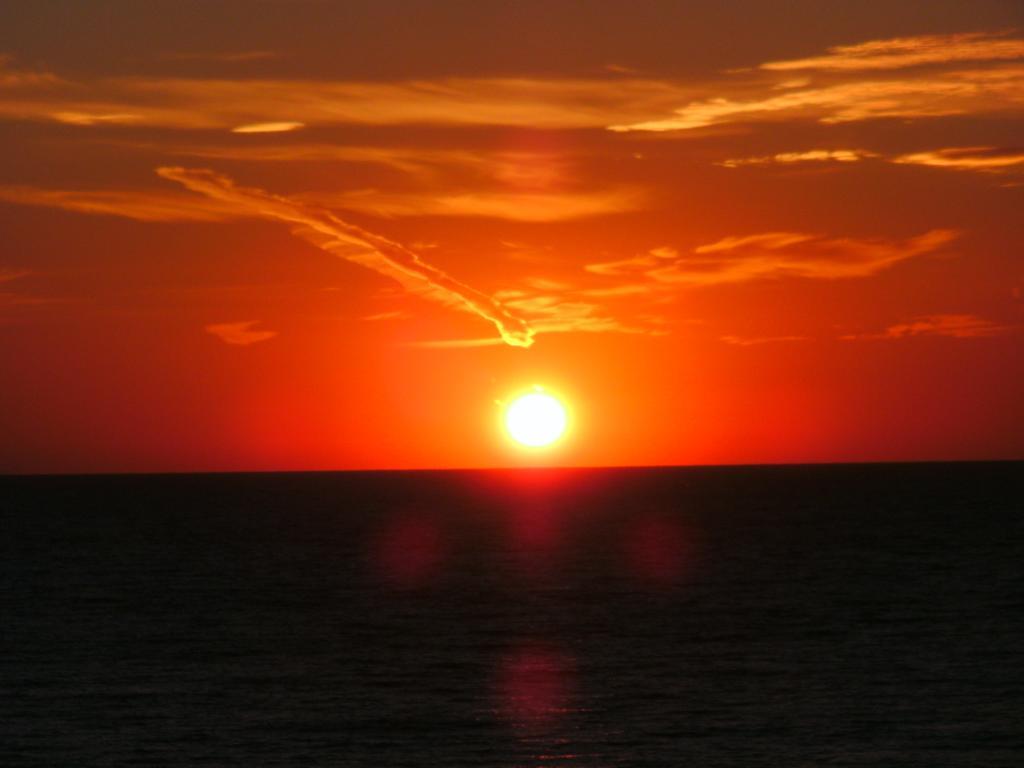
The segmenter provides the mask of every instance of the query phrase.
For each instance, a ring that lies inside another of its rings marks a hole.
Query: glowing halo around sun
[[[504,410],[504,425],[509,437],[522,445],[530,447],[544,447],[552,444],[562,437],[568,425],[568,416],[565,408],[559,400],[539,387],[536,388],[513,399]]]

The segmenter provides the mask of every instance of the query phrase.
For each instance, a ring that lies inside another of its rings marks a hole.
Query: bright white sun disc
[[[562,405],[554,396],[541,392],[531,392],[515,399],[505,410],[505,426],[510,436],[521,444],[534,447],[545,446],[555,441],[564,433],[567,423],[566,411]]]

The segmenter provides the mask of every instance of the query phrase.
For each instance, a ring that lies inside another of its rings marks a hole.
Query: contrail
[[[528,347],[533,343],[534,330],[499,301],[459,281],[437,268],[421,260],[419,256],[402,245],[346,222],[326,210],[307,205],[255,188],[237,186],[233,180],[209,170],[174,167],[159,167],[156,172],[161,176],[180,183],[191,190],[233,205],[246,212],[291,223],[296,234],[327,251],[396,279],[408,289],[429,296],[437,301],[468,310],[492,322],[496,327],[503,341],[511,346]]]

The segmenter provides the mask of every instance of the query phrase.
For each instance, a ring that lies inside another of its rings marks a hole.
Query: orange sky
[[[393,2],[63,2],[43,0],[0,8],[0,472],[250,470],[503,466],[530,463],[597,465],[1024,458],[1024,215],[1024,6],[1003,0],[861,3],[819,1],[709,3]],[[557,447],[536,453],[512,447],[497,425],[500,401],[537,383],[564,396],[574,411],[573,428]]]

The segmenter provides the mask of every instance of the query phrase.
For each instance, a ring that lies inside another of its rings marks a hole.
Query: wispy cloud
[[[731,335],[719,336],[719,340],[727,344],[735,346],[753,346],[772,343],[786,343],[804,341],[808,340],[808,337],[792,335],[782,336],[758,337],[752,337]]]
[[[447,305],[462,308],[492,322],[505,342],[514,346],[528,347],[532,344],[535,331],[527,322],[499,301],[459,281],[424,261],[415,253],[395,242],[346,222],[330,212],[255,188],[239,187],[230,179],[208,170],[165,167],[158,169],[159,174],[211,199],[250,211],[254,215],[291,224],[294,233],[328,252],[393,278],[409,289]]]
[[[6,314],[7,310],[42,307],[63,303],[67,299],[56,297],[35,296],[20,292],[5,290],[6,284],[34,274],[30,270],[0,267],[0,312]]]
[[[252,329],[260,321],[253,320],[251,321],[244,321],[210,324],[205,326],[204,330],[229,344],[234,345],[246,346],[268,340],[278,335],[277,332],[268,330],[258,331]]]
[[[994,173],[1021,169],[1024,165],[1024,149],[991,147],[971,147],[945,148],[897,156],[891,161],[896,163],[922,165],[957,170]]]
[[[29,205],[52,207],[81,213],[118,216],[148,222],[193,221],[221,221],[254,214],[228,202],[212,200],[203,205],[197,205],[194,196],[153,190],[82,189],[74,190],[48,189],[23,186],[0,186],[0,201]]]
[[[390,320],[404,320],[411,319],[412,315],[403,310],[390,310],[371,314],[362,317],[361,319],[368,322],[376,322]]]
[[[726,123],[800,119],[836,123],[891,117],[918,118],[968,114],[997,113],[1020,109],[1024,101],[1024,68],[1016,60],[1024,58],[1024,40],[982,33],[960,35],[931,36],[875,41],[832,49],[827,56],[763,64],[757,71],[742,70],[742,76],[721,82],[715,95],[691,100],[662,118],[611,124],[610,130],[659,132],[687,130]],[[810,71],[817,76],[777,81],[778,72],[797,69]],[[984,68],[964,69],[966,62],[988,62]],[[925,63],[937,65],[926,69],[913,69]]]
[[[0,267],[0,284],[12,281],[31,274],[28,270],[6,268]]]
[[[442,147],[348,145],[310,142],[265,143],[175,144],[111,140],[117,146],[184,157],[263,163],[332,163],[377,165],[401,172],[422,185],[420,193],[406,196],[383,195],[371,205],[378,211],[386,211],[386,215],[422,215],[425,209],[441,215],[484,215],[523,220],[550,220],[559,217],[557,211],[564,211],[569,218],[635,208],[643,204],[645,195],[639,188],[582,189],[576,168],[584,153],[566,148],[546,151],[469,149]],[[357,210],[366,210],[377,190],[349,193]],[[439,188],[446,191],[442,197],[435,194]]]
[[[635,68],[623,65],[612,63],[604,65],[603,69],[608,72],[611,72],[617,74],[626,74],[630,75],[638,73],[639,70]]]
[[[244,63],[256,61],[264,61],[282,58],[281,52],[269,50],[251,50],[249,51],[173,52],[162,54],[160,58],[173,61],[191,61],[237,63]]]
[[[538,334],[567,333],[601,333],[662,335],[667,332],[665,318],[649,314],[632,316],[628,321],[611,313],[605,304],[593,301],[586,296],[586,291],[565,281],[535,276],[519,280],[519,287],[503,289],[495,293],[495,298],[527,321],[531,329]],[[500,344],[502,340],[491,338],[475,338],[471,339],[409,341],[408,346],[441,349],[460,349]]]
[[[13,70],[9,68],[10,57],[0,53],[0,88],[14,91],[18,89],[39,88],[47,88],[57,86],[66,82],[51,72]]]
[[[916,237],[901,240],[877,238],[873,239],[833,238],[803,233],[777,232],[728,237],[696,248],[689,254],[680,254],[669,248],[660,248],[629,259],[587,265],[587,272],[608,276],[642,276],[661,283],[698,286],[783,278],[834,279],[867,277],[912,258],[936,252],[954,240],[959,234],[951,230],[932,230]]]
[[[364,163],[381,165],[415,174],[436,167],[491,171],[502,162],[503,155],[460,149],[353,145],[324,143],[292,142],[285,144],[240,145],[236,144],[178,144],[164,145],[137,143],[126,145],[145,150],[168,152],[173,155],[218,160],[235,160],[248,162],[287,163],[303,162],[318,163]],[[541,157],[533,162],[544,162]]]
[[[997,113],[1019,108],[1024,101],[1024,39],[982,32],[878,40],[833,48],[822,56],[763,63],[760,67],[695,81],[650,78],[614,71],[589,78],[445,78],[386,82],[294,79],[129,77],[70,80],[48,74],[0,69],[0,84],[7,92],[0,102],[0,119],[55,121],[85,126],[124,125],[183,129],[270,130],[267,126],[400,125],[518,126],[543,129],[610,128],[614,131],[680,131],[737,122],[801,119],[832,123],[887,117],[914,118],[945,115]]]
[[[588,79],[540,78],[454,78],[414,81],[376,82],[357,81],[139,77],[70,81],[37,73],[4,71],[0,83],[19,87],[0,103],[0,118],[69,122],[82,125],[117,123],[184,129],[229,129],[244,125],[297,122],[307,125],[373,124],[499,125],[538,128],[585,128],[638,120],[664,112],[692,91],[692,87],[660,80],[606,76]]]
[[[827,54],[823,56],[764,63],[760,69],[781,71],[794,70],[837,70],[841,71],[860,70],[896,69],[933,64],[944,64],[952,62],[1006,60],[1024,58],[1024,40],[1008,38],[1007,33],[974,32],[942,35],[926,35],[867,42],[829,48]]]
[[[563,188],[573,180],[570,165],[573,154],[563,149],[558,151],[487,151],[471,149],[404,146],[377,146],[295,142],[283,144],[161,144],[118,141],[117,146],[169,153],[177,156],[264,163],[343,163],[379,165],[407,173],[425,181],[435,179],[440,172],[472,176],[500,182],[505,189],[540,191],[549,188]]]
[[[126,112],[82,111],[60,110],[49,113],[49,117],[57,122],[69,125],[87,126],[144,124],[145,119],[142,114]]]
[[[717,164],[732,168],[750,165],[792,164],[813,162],[817,163],[824,162],[847,163],[856,162],[866,158],[877,157],[876,153],[858,149],[814,149],[809,150],[778,153],[771,155],[726,159]]]
[[[650,313],[635,315],[628,321],[612,314],[606,305],[589,300],[586,290],[565,282],[542,277],[532,277],[521,280],[520,287],[499,290],[494,297],[524,318],[537,334],[560,333],[617,333],[659,335],[666,333],[667,319]],[[500,339],[456,339],[410,342],[409,345],[426,348],[465,348],[491,345],[501,343]]]
[[[602,262],[586,265],[585,270],[594,274],[612,276],[646,274],[653,270],[675,263],[679,256],[679,252],[674,248],[667,246],[659,246],[645,253],[627,259],[608,262]]]
[[[295,121],[278,121],[276,122],[266,122],[245,124],[237,126],[231,129],[231,132],[242,134],[265,133],[278,133],[295,131],[304,127],[304,123]]]
[[[662,286],[648,282],[633,282],[610,286],[584,288],[579,291],[581,296],[600,299],[611,299],[638,296],[648,296],[658,292]],[[600,274],[602,273],[592,268],[602,265],[587,265],[586,270]],[[607,272],[604,274],[616,274],[613,272]]]
[[[576,333],[637,332],[632,328],[608,315],[600,305],[555,294],[541,294],[540,293],[505,299],[508,305],[530,318],[531,325],[540,333]]]
[[[1024,149],[986,146],[942,148],[898,155],[887,155],[863,149],[850,149],[828,150],[818,149],[778,153],[771,155],[731,158],[716,163],[724,167],[791,165],[803,163],[852,163],[869,159],[896,164],[926,166],[950,170],[997,174],[1003,174],[1024,170]]]
[[[637,131],[660,132],[687,130],[732,122],[797,119],[814,120],[823,123],[840,123],[891,117],[918,118],[991,113],[1019,108],[1024,101],[1024,71],[1016,69],[996,72],[955,72],[911,79],[864,81],[800,89],[776,95],[766,94],[747,99],[716,98],[693,102],[675,110],[671,116],[661,119],[613,125],[609,129],[620,132]]]
[[[627,212],[641,208],[648,198],[641,190],[634,188],[609,190],[545,192],[523,191],[470,191],[459,193],[393,192],[377,189],[359,190],[337,193],[308,193],[294,196],[295,200],[309,205],[356,212],[385,218],[434,216],[490,218],[530,222],[548,222],[570,220]],[[0,201],[26,205],[44,206],[89,214],[120,216],[141,221],[219,221],[256,215],[251,207],[240,206],[226,199],[212,199],[200,206],[192,196],[152,189],[52,189],[17,185],[0,187]]]
[[[391,192],[379,190],[360,190],[332,195],[316,194],[303,198],[320,205],[384,217],[420,216],[481,217],[534,222],[545,222],[577,219],[636,210],[645,203],[645,195],[637,189],[612,189],[614,190],[547,193],[484,191],[444,194]]]
[[[432,349],[456,349],[475,348],[487,346],[496,346],[504,343],[498,338],[491,337],[487,338],[443,340],[430,340],[407,342],[404,346]]]
[[[1002,324],[971,314],[935,314],[921,317],[905,322],[892,325],[879,333],[856,334],[843,336],[844,340],[876,340],[899,339],[921,336],[942,336],[960,339],[985,338],[1002,335],[1017,330],[1014,326]]]
[[[529,319],[530,325],[539,333],[619,333],[660,335],[664,333],[664,319],[653,315],[637,316],[631,321],[626,321],[612,314],[604,304],[594,302],[585,289],[561,284],[542,285],[528,279],[521,288],[503,290],[497,294],[506,304]]]

